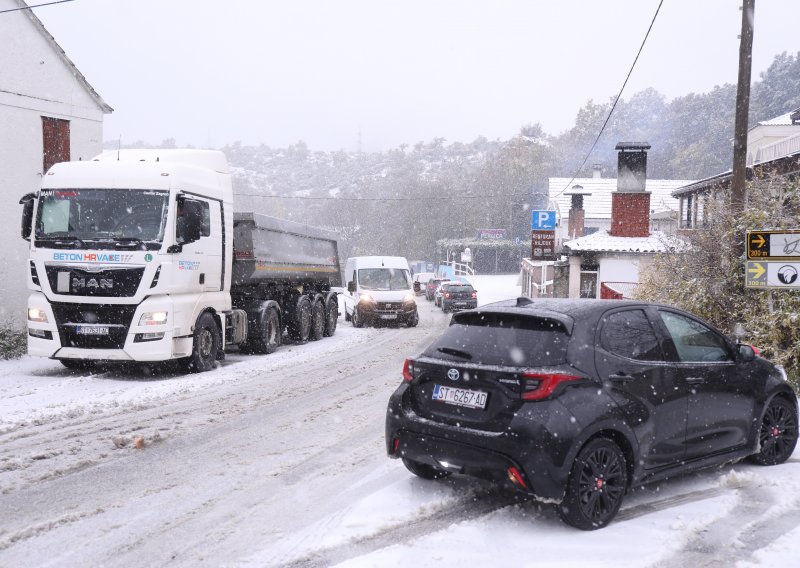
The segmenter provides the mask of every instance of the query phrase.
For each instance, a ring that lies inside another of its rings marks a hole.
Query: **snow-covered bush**
[[[26,333],[13,326],[3,324],[0,328],[0,359],[15,359],[20,357],[26,353],[27,343]]]
[[[737,324],[743,325],[745,335],[740,340],[757,346],[766,358],[784,366],[795,388],[800,386],[800,292],[791,290],[758,290],[745,288],[745,262],[744,245],[747,231],[793,229],[800,227],[800,193],[797,182],[771,181],[762,179],[748,185],[748,195],[744,213],[735,216],[731,214],[727,193],[705,203],[705,224],[683,235],[690,245],[686,252],[660,255],[643,279],[637,291],[637,298],[671,304],[701,316],[729,335],[733,335]]]

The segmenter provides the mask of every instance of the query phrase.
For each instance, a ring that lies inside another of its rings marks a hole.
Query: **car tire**
[[[311,332],[312,316],[312,305],[308,296],[301,296],[297,302],[295,311],[292,316],[288,326],[288,332],[290,337],[297,342],[304,343],[308,341]]]
[[[317,341],[323,338],[325,332],[326,322],[326,313],[324,301],[321,298],[313,302],[312,308],[311,329],[309,338],[313,341]]]
[[[337,299],[334,297],[328,300],[326,307],[326,312],[324,336],[329,337],[333,336],[336,330],[339,315],[338,308],[339,308]]]
[[[402,458],[402,461],[406,468],[413,474],[420,478],[430,480],[441,479],[450,476],[451,472],[435,468],[429,465],[418,462],[416,462],[406,458]]]
[[[354,308],[351,320],[354,328],[359,328],[363,327],[363,321],[359,311],[358,307],[354,307]]]
[[[618,512],[627,488],[628,475],[625,456],[617,444],[606,438],[595,438],[586,444],[579,452],[573,464],[567,484],[565,499],[557,507],[560,517],[567,524],[583,530],[594,530],[606,526]]]
[[[194,328],[192,352],[189,358],[188,363],[189,370],[196,372],[205,372],[214,368],[217,357],[217,353],[220,347],[220,341],[219,330],[215,318],[208,312],[204,312],[199,316]]]
[[[783,398],[773,398],[766,408],[759,430],[759,451],[750,457],[751,461],[759,465],[776,465],[784,462],[793,454],[798,438],[798,417],[796,408]]]

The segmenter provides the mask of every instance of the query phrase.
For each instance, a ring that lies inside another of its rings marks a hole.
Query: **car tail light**
[[[411,359],[406,359],[404,364],[403,371],[403,378],[406,382],[410,382],[414,379],[413,372],[413,363]]]
[[[527,486],[519,470],[515,467],[511,466],[506,471],[508,477],[511,482],[517,485],[523,489],[527,490]]]
[[[444,295],[444,297],[449,299],[451,296],[452,295],[448,292],[445,292]]]
[[[557,387],[562,383],[581,379],[583,377],[573,375],[558,373],[524,373],[524,387],[522,393],[522,399],[527,401],[540,400],[545,398],[554,392]]]
[[[477,299],[477,292],[472,292],[471,294],[471,298],[473,299]]]

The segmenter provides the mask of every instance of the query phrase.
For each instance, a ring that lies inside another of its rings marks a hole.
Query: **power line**
[[[578,174],[585,165],[595,148],[618,103],[632,73],[641,54],[658,15],[664,0],[660,0],[659,4],[656,10],[636,56],[623,84],[595,140],[583,161],[574,174],[571,179],[565,187],[552,198],[559,196],[570,187],[570,185],[576,178]]]
[[[33,5],[22,7],[8,9],[4,10],[0,10],[0,14],[5,13],[24,10],[31,10],[35,8],[43,7],[58,4],[75,1],[76,0],[55,0],[50,2]]]
[[[377,202],[394,201],[445,201],[471,199],[502,198],[505,199],[519,194],[505,195],[507,194],[471,194],[452,196],[431,196],[409,197],[349,197],[327,196],[299,196],[273,195],[233,192],[237,196],[279,199],[288,199],[320,201],[350,201],[354,202],[363,201],[373,201]]]

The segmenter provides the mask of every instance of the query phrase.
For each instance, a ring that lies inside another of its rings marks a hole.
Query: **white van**
[[[345,265],[345,280],[348,290],[343,294],[346,321],[352,321],[354,327],[361,327],[378,321],[403,323],[410,327],[416,326],[418,322],[418,313],[408,261],[403,257],[381,256],[349,257]]]

